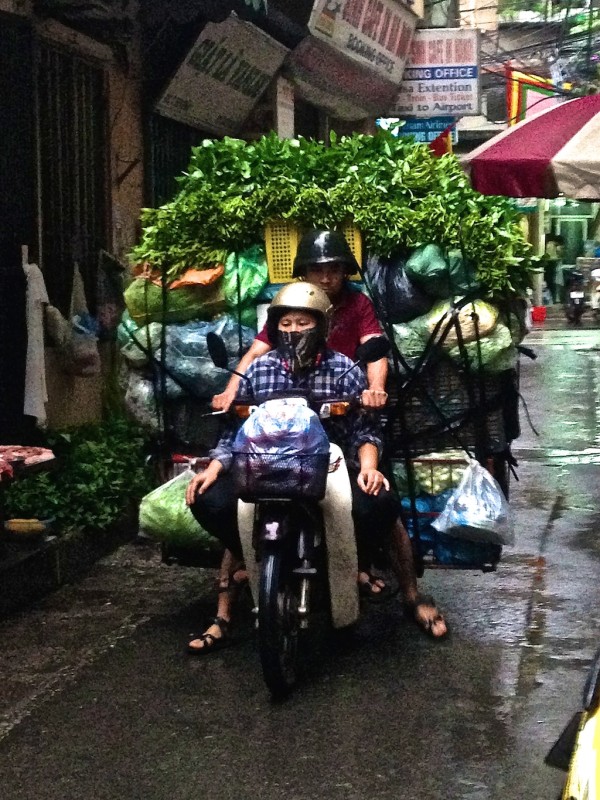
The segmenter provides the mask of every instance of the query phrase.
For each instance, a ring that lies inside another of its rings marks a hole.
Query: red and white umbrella
[[[600,95],[590,95],[562,103],[533,116],[502,132],[467,155],[461,162],[470,175],[472,187],[483,194],[516,197],[554,198],[561,194],[573,199],[596,201],[600,200]]]

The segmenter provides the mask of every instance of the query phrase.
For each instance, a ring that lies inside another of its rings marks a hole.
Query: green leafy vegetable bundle
[[[193,150],[188,172],[180,178],[180,190],[174,200],[159,208],[143,210],[143,238],[132,254],[133,259],[165,270],[170,280],[189,267],[201,267],[224,261],[230,251],[240,251],[263,240],[265,224],[271,219],[284,218],[304,227],[333,227],[352,220],[362,232],[365,251],[374,255],[387,256],[410,252],[433,241],[445,251],[459,250],[488,295],[522,293],[529,284],[530,247],[525,241],[518,223],[518,215],[506,198],[483,196],[471,189],[467,178],[454,156],[434,157],[429,147],[382,130],[373,136],[356,134],[338,139],[332,134],[330,144],[302,138],[282,141],[273,132],[252,143],[236,139],[206,140]]]

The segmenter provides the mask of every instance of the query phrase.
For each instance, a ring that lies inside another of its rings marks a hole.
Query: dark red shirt
[[[354,359],[356,350],[363,337],[383,334],[377,318],[373,304],[361,291],[345,290],[339,302],[335,304],[333,309],[327,343],[330,348]],[[274,346],[269,340],[265,326],[255,338],[271,346]]]

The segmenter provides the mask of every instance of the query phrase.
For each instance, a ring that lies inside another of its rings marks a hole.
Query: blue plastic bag
[[[233,446],[233,473],[237,488],[242,497],[265,494],[276,497],[309,497],[318,499],[324,496],[329,460],[329,441],[319,418],[302,398],[267,400],[249,417],[237,433]]]
[[[308,406],[306,401],[301,398],[283,399],[269,400],[260,405],[245,422],[238,432],[233,447],[233,451],[279,454],[283,455],[304,454],[329,454],[329,440],[319,418]]]

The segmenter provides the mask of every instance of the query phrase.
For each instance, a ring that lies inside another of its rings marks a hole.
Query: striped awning
[[[572,199],[600,201],[600,95],[590,95],[565,102],[530,117],[499,134],[467,155],[462,162],[470,177],[473,188],[484,194],[517,197],[553,198],[562,194]]]

